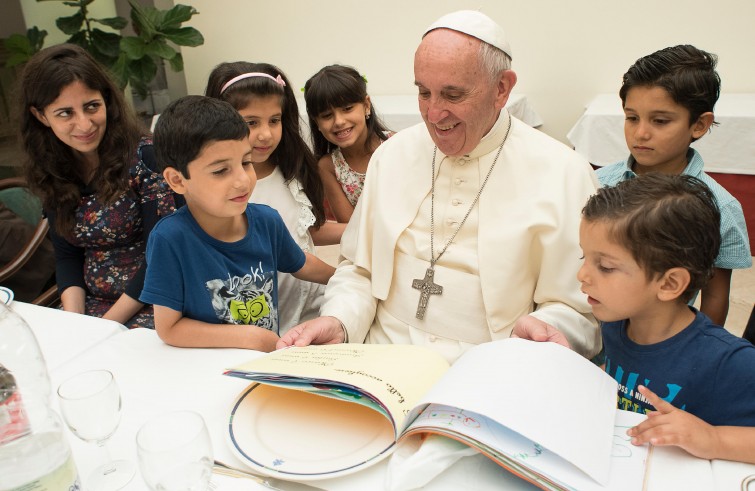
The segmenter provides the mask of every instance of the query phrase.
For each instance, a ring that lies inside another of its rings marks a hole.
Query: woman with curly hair
[[[110,319],[131,327],[153,327],[152,309],[138,301],[144,279],[146,238],[159,218],[174,211],[177,199],[156,169],[151,140],[142,129],[121,91],[101,65],[79,46],[63,43],[37,52],[27,64],[20,79],[21,135],[27,156],[24,171],[31,188],[41,199],[50,224],[56,259],[56,278],[64,310]]]

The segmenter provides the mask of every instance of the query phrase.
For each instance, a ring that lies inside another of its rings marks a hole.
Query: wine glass
[[[204,491],[208,489],[212,473],[213,459],[212,444],[204,421],[201,415],[192,411],[185,410],[162,414],[145,423],[138,432],[136,437],[138,460],[142,476],[152,491]]]
[[[95,442],[105,453],[106,463],[93,470],[86,482],[87,489],[109,491],[121,489],[131,480],[135,473],[135,464],[127,460],[112,460],[105,443],[115,433],[120,421],[121,399],[119,390],[112,373],[107,370],[92,370],[75,375],[61,383],[57,391],[63,418],[70,429],[77,437],[87,442]]]

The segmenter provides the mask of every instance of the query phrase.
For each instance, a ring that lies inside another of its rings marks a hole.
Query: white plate
[[[14,297],[14,295],[13,291],[5,287],[0,287],[0,302],[4,303],[5,305],[9,304],[13,301]]]
[[[255,383],[246,388],[237,399],[232,408],[229,424],[228,439],[232,450],[249,467],[270,476],[301,481],[332,478],[352,473],[376,463],[389,455],[394,445],[394,431],[389,421],[379,413],[361,405],[312,394],[302,391],[269,386]]]

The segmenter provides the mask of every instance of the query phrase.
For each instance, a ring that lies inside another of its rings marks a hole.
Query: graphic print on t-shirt
[[[682,388],[680,385],[673,383],[657,383],[653,384],[648,378],[643,377],[639,372],[627,371],[620,365],[612,362],[612,360],[607,358],[606,361],[605,371],[615,379],[619,383],[618,395],[618,408],[623,410],[646,414],[655,409],[650,403],[637,389],[637,385],[643,385],[656,393],[661,399],[673,404],[675,399],[679,394]],[[686,404],[680,407],[685,410]]]
[[[273,298],[274,281],[272,272],[265,272],[260,262],[258,268],[252,268],[252,272],[243,276],[228,276],[227,280],[215,279],[206,282],[206,286],[211,296],[213,309],[221,323],[253,325],[277,332],[278,315]]]

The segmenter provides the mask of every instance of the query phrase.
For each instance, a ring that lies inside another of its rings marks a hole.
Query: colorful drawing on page
[[[522,460],[527,460],[533,458],[539,457],[543,452],[543,447],[539,444],[534,442],[530,442],[532,443],[532,448],[525,451],[521,451],[514,454],[513,457]]]
[[[337,393],[341,398],[346,399],[352,399],[356,401],[361,399],[364,397],[362,393],[354,389],[345,386],[329,384],[313,383],[312,386],[315,389],[320,392],[331,393]]]
[[[461,425],[470,428],[480,428],[480,423],[472,417],[466,415],[463,410],[448,407],[444,407],[441,409],[435,409],[424,414],[421,417],[433,420],[437,424],[442,424],[450,427]]]
[[[612,452],[612,457],[617,458],[631,458],[633,453],[633,447],[631,443],[631,438],[625,433],[631,426],[625,426],[615,425],[614,430]]]
[[[501,450],[503,454],[523,460],[537,458],[541,459],[554,454],[549,454],[547,450],[537,443],[479,414],[440,404],[430,404],[417,418],[411,426],[447,428],[449,432],[454,432],[462,434],[471,439]]]

